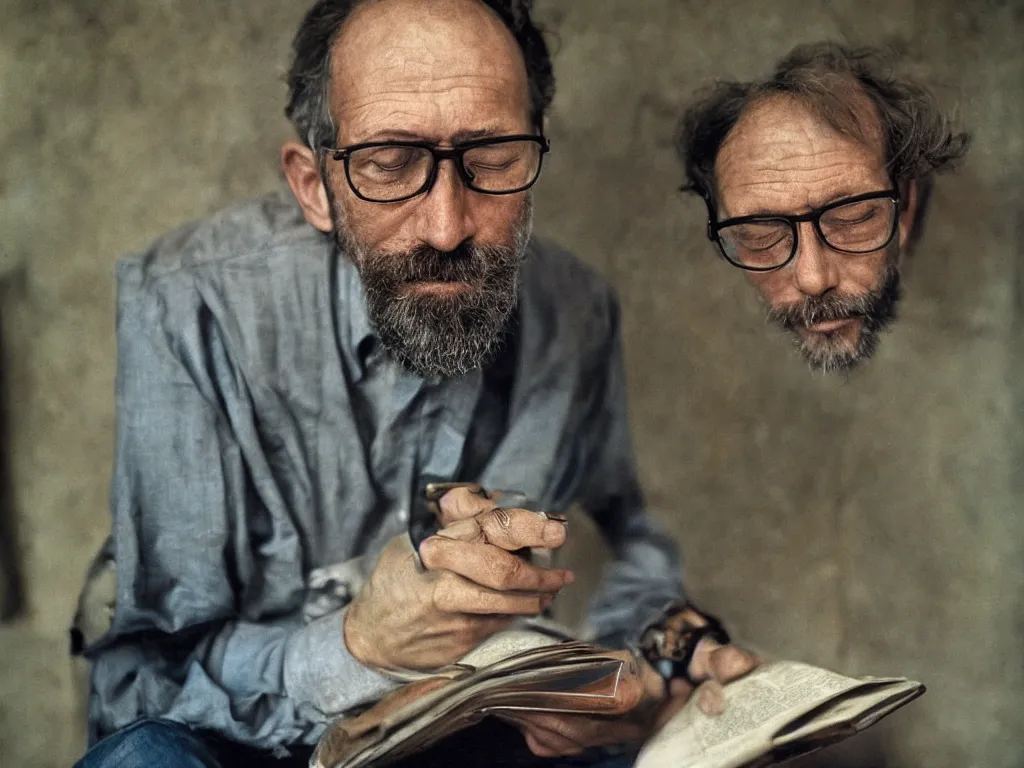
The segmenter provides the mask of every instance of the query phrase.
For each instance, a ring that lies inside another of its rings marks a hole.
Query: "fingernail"
[[[568,585],[574,583],[575,579],[575,575],[573,571],[569,570],[562,570],[562,577],[565,584]]]

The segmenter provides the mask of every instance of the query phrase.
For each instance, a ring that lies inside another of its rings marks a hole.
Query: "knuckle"
[[[439,504],[442,520],[445,524],[477,515],[489,502],[478,485],[453,488],[440,498]]]
[[[455,488],[447,492],[439,499],[437,503],[441,518],[443,523],[447,523],[458,518],[457,512],[461,506],[464,489],[460,488]]]
[[[525,563],[518,558],[513,556],[508,559],[508,561],[501,570],[499,578],[499,589],[503,591],[509,591],[518,588],[522,579],[522,574],[524,569]]]
[[[441,498],[442,503],[446,502],[456,504],[464,500],[469,494],[469,489],[466,487],[458,487],[448,490]]]
[[[480,527],[484,532],[489,541],[503,541],[509,538],[513,532],[513,519],[509,510],[495,507],[477,514],[477,521]]]
[[[741,652],[737,649],[731,646],[728,646],[717,649],[712,656],[712,663],[718,676],[729,677],[739,674],[743,671],[746,665],[746,660]]]
[[[432,536],[420,542],[418,551],[421,562],[429,569],[437,569],[443,567],[443,562],[444,558],[443,551],[444,547],[443,542],[439,541],[438,537]]]

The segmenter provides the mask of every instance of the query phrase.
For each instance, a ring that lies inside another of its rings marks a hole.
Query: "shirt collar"
[[[341,337],[343,353],[348,361],[355,381],[360,381],[365,374],[368,360],[377,343],[376,335],[369,317],[365,293],[358,271],[346,254],[338,253],[340,315],[347,327],[341,329]]]

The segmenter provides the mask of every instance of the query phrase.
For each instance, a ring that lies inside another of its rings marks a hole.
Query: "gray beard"
[[[350,233],[339,206],[331,202],[337,248],[357,266],[366,295],[369,318],[384,349],[407,369],[423,377],[456,377],[488,364],[498,352],[517,306],[520,267],[524,259],[532,229],[532,197],[527,196],[514,227],[511,245],[480,244],[466,241],[451,252],[442,252],[425,245],[406,252],[375,251],[358,242]],[[468,290],[446,295],[410,293],[413,284],[424,281],[463,282],[472,287]]]
[[[767,321],[792,333],[797,347],[803,358],[812,370],[828,373],[849,372],[870,359],[878,347],[880,335],[896,318],[898,305],[902,295],[899,268],[890,261],[883,276],[882,283],[876,290],[857,296],[832,293],[817,297],[810,297],[798,304],[781,308],[767,308]],[[862,318],[862,326],[855,346],[852,350],[840,345],[827,333],[824,338],[806,339],[801,337],[798,330],[820,322],[842,320],[848,318]]]

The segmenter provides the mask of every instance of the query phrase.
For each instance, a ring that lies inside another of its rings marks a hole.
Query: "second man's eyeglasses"
[[[718,247],[722,255],[733,265],[749,271],[769,271],[787,265],[795,256],[798,249],[798,223],[811,222],[818,237],[833,250],[848,254],[864,254],[880,250],[891,242],[898,228],[898,191],[893,189],[863,194],[838,200],[802,215],[756,215],[739,217],[709,223],[708,236]]]

